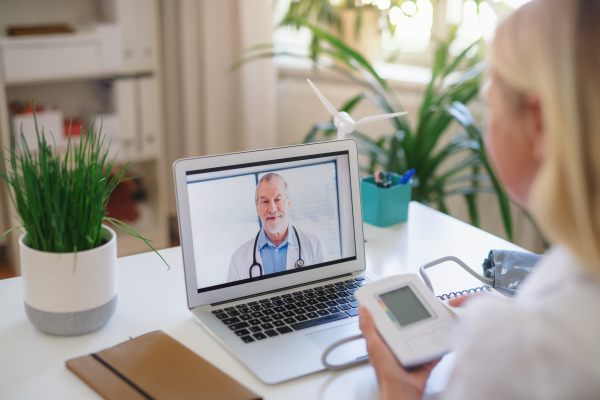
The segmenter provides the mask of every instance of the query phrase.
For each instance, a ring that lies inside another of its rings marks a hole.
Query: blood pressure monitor
[[[403,366],[409,368],[417,366],[437,359],[451,350],[453,332],[455,327],[455,322],[441,302],[437,300],[429,288],[415,274],[403,274],[379,280],[361,288],[354,293],[360,305],[365,306],[371,313],[379,333]]]

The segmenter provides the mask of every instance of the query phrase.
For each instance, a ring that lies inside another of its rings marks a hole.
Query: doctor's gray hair
[[[258,205],[258,189],[259,185],[263,182],[269,183],[276,179],[277,179],[283,184],[284,190],[284,194],[287,199],[290,199],[289,193],[289,189],[288,185],[286,181],[281,175],[274,173],[268,173],[261,178],[258,183],[255,190],[255,204]]]

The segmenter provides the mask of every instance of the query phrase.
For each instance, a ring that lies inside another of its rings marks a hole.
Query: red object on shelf
[[[136,185],[133,180],[127,180],[116,186],[109,199],[107,204],[106,211],[107,216],[126,222],[135,222],[140,216],[137,206],[134,200]]]
[[[73,119],[71,123],[71,120],[64,120],[64,136],[67,137],[69,136],[69,129],[71,129],[71,137],[80,136],[81,130],[83,126],[81,122],[82,121],[76,120],[78,119]]]
[[[20,114],[33,114],[33,108],[34,104],[32,100],[27,102],[23,102],[18,100],[14,100],[10,102],[9,107],[13,115]],[[45,111],[45,107],[35,102],[35,109],[36,113],[40,113]]]

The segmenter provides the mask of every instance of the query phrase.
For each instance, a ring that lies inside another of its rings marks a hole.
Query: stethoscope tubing
[[[254,278],[252,272],[254,267],[259,267],[259,276],[264,276],[263,269],[261,264],[257,262],[256,256],[258,239],[262,230],[257,233],[254,243],[253,252],[253,262],[249,269],[249,274],[250,278]],[[295,227],[292,226],[298,243],[298,259],[295,264],[295,268],[299,268],[304,266],[304,262],[301,256],[301,245],[299,235]]]

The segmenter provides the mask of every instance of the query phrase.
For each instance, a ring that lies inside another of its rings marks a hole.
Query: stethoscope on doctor
[[[253,255],[253,263],[249,269],[249,274],[250,278],[253,278],[253,268],[258,267],[259,271],[259,276],[263,276],[263,268],[261,264],[257,262],[256,256],[258,239],[262,230],[260,230],[256,236],[254,244]],[[295,227],[292,227],[294,231],[298,244],[298,259],[295,263],[295,268],[300,268],[304,266],[304,262],[301,256],[301,246],[299,236],[297,231]]]

